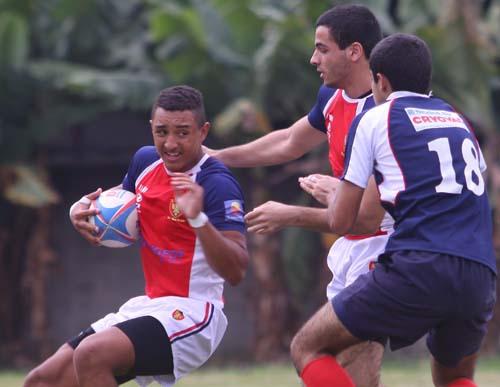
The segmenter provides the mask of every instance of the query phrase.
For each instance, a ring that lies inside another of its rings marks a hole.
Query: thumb
[[[97,198],[101,195],[102,191],[102,188],[98,188],[97,190],[85,196],[89,197],[88,198],[92,200]]]

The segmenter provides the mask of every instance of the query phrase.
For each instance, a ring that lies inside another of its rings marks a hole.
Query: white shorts
[[[341,237],[336,240],[330,249],[327,260],[327,264],[333,275],[331,282],[327,285],[327,298],[330,300],[346,287],[352,283],[361,275],[372,269],[379,255],[384,252],[386,244],[388,240],[389,235],[381,235],[362,239],[351,240],[344,237]]]
[[[168,334],[172,349],[174,369],[174,375],[159,375],[143,377],[137,377],[136,381],[142,386],[146,386],[154,381],[165,387],[173,385],[177,379],[198,368],[208,360],[221,341],[227,326],[227,320],[222,310],[216,307],[209,302],[180,297],[161,297],[152,299],[146,296],[139,296],[131,299],[121,306],[118,312],[109,314],[90,325],[97,332],[101,331],[120,322],[143,316],[151,316],[157,319],[163,326]]]

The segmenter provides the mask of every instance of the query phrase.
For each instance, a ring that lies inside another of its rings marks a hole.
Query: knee
[[[292,361],[297,371],[300,373],[304,367],[307,362],[306,357],[306,352],[304,348],[304,344],[300,330],[294,337],[290,345],[290,352]]]

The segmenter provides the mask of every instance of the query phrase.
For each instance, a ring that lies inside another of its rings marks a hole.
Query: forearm
[[[328,222],[327,212],[327,208],[319,208],[296,206],[288,206],[288,214],[286,219],[284,219],[284,226],[305,228],[320,232],[331,232]]]
[[[332,231],[340,235],[351,234],[359,235],[375,233],[379,228],[385,212],[380,203],[379,198],[374,179],[372,177],[366,190],[346,181],[341,182],[337,191],[330,194],[328,199],[329,205],[327,212],[328,222]]]
[[[380,222],[374,223],[372,219],[362,217],[358,215],[354,223],[347,233],[355,235],[363,235],[372,234],[376,233],[380,226]]]
[[[276,165],[297,159],[321,143],[326,140],[326,134],[312,127],[309,122],[307,116],[304,116],[288,128],[274,131],[247,144],[231,147],[220,150],[213,151],[212,155],[220,159],[222,162],[231,167],[250,167]]]
[[[274,131],[258,139],[246,144],[234,146],[219,150],[214,151],[214,156],[225,164],[230,167],[251,167],[277,165],[296,159],[304,153],[300,150],[292,152],[287,148],[288,134],[286,129]]]
[[[232,285],[238,284],[244,277],[247,267],[249,259],[244,235],[236,231],[230,231],[220,232],[209,222],[202,227],[195,229],[196,234],[200,241],[207,261],[211,268],[223,278]]]

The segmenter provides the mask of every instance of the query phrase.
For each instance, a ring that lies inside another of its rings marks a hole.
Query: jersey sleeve
[[[144,146],[139,149],[134,155],[130,163],[126,174],[122,182],[122,187],[126,190],[135,193],[135,183],[137,179],[144,169],[159,158],[158,154],[153,146]]]
[[[323,86],[319,89],[315,105],[312,108],[308,114],[308,120],[311,125],[316,129],[326,133],[327,129],[325,125],[325,119],[323,111],[329,99],[332,95],[332,90]]]
[[[353,121],[350,127],[346,147],[346,152],[344,173],[342,179],[350,182],[362,188],[366,188],[369,179],[373,172],[374,162],[374,132],[373,124],[370,119],[371,114],[365,112],[357,116]]]
[[[245,234],[244,213],[244,200],[241,188],[233,176],[228,173],[212,174],[199,183],[203,186],[205,192],[204,205],[204,211],[216,229],[220,231],[238,231]]]

